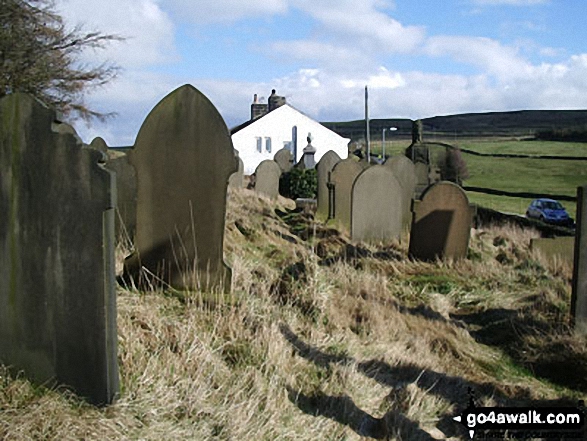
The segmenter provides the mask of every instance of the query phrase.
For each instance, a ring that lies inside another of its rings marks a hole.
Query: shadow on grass
[[[476,399],[493,398],[499,407],[524,406],[541,407],[574,406],[577,402],[569,398],[564,398],[557,400],[531,400],[531,390],[523,387],[518,387],[504,391],[492,383],[479,383],[427,369],[423,369],[414,364],[400,364],[393,366],[383,361],[375,359],[364,361],[359,361],[347,355],[330,354],[308,344],[301,340],[287,325],[282,324],[279,329],[285,339],[290,343],[298,355],[322,368],[329,368],[331,364],[346,365],[354,365],[359,372],[385,386],[392,388],[389,398],[391,409],[381,418],[376,418],[359,408],[348,395],[330,396],[319,391],[307,396],[288,387],[288,398],[301,410],[310,415],[327,417],[347,426],[360,435],[378,439],[385,439],[394,434],[401,439],[427,440],[434,439],[430,434],[403,414],[402,402],[393,398],[395,390],[401,390],[409,384],[414,384],[426,392],[440,397],[454,405],[455,414],[441,416],[436,426],[445,436],[467,438],[464,427],[452,420],[453,416],[463,411],[470,404],[471,392]]]
[[[498,348],[505,352],[516,364],[530,371],[536,376],[547,380],[552,383],[587,393],[587,353],[582,344],[578,344],[573,338],[566,324],[561,317],[547,318],[534,308],[527,307],[519,310],[513,310],[498,308],[464,314],[451,314],[451,318],[465,323],[471,335],[477,342]]]

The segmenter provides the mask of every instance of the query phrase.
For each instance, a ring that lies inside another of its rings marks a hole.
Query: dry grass
[[[529,241],[536,233],[505,227],[473,231],[469,258],[458,262],[415,263],[406,259],[407,240],[387,245],[352,245],[345,235],[292,211],[291,201],[280,199],[277,204],[246,190],[230,192],[226,228],[226,258],[233,270],[235,298],[221,298],[212,304],[200,295],[178,296],[166,291],[142,292],[118,288],[119,361],[123,394],[117,403],[105,409],[93,408],[66,391],[50,391],[0,369],[0,439],[227,439],[260,440],[287,439],[462,439],[463,433],[450,417],[467,405],[471,388],[479,403],[504,405],[573,403],[587,393],[587,354],[584,342],[572,336],[567,326],[570,292],[570,271],[561,264],[543,261],[529,250]]]

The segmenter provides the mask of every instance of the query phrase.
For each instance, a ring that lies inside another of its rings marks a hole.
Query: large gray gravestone
[[[231,139],[226,124],[212,103],[200,92],[191,85],[184,85],[163,98],[148,115],[139,132],[133,150],[128,153],[130,162],[136,168],[138,187],[137,208],[136,253],[125,261],[125,276],[130,277],[142,284],[145,274],[152,274],[160,281],[178,289],[224,290],[229,291],[231,287],[231,270],[223,262],[223,246],[227,188],[229,176],[238,169]]]
[[[399,237],[402,231],[402,220],[403,200],[402,189],[399,182],[393,175],[389,167],[382,165],[374,165],[361,172],[355,180],[352,189],[351,216],[351,237],[353,241],[363,241],[367,242],[386,241]]]
[[[466,257],[474,212],[474,208],[470,206],[465,192],[456,184],[443,181],[429,187],[422,195],[422,200],[415,204],[410,238],[409,253],[410,257],[422,260],[433,260],[437,258],[446,259],[456,259]]]
[[[576,333],[587,335],[587,186],[582,186],[577,188],[577,224],[575,236],[574,255],[574,263],[572,287],[571,312]]]
[[[341,227],[347,229],[350,233],[351,225],[351,196],[353,184],[356,178],[364,169],[357,161],[350,157],[337,163],[334,167],[330,175],[330,183],[334,192],[334,218]]]
[[[237,171],[230,175],[229,180],[229,186],[233,188],[243,188],[244,182],[244,164],[241,158],[238,156],[238,152],[235,150],[235,156],[238,162]]]
[[[329,216],[329,206],[330,200],[328,184],[330,174],[337,163],[341,161],[341,159],[337,153],[331,150],[324,154],[316,166],[317,174],[317,206],[316,217],[325,222]]]
[[[281,169],[283,173],[289,172],[292,169],[294,160],[291,151],[285,148],[280,149],[274,156],[274,161],[278,164]]]
[[[279,181],[282,171],[278,164],[272,160],[263,160],[257,167],[255,171],[255,191],[272,199],[277,199],[279,192]]]
[[[105,155],[95,149],[83,146],[72,133],[52,131],[56,115],[29,95],[14,94],[0,99],[0,315],[0,361],[40,383],[65,385],[95,404],[110,404],[119,392],[114,259],[114,208],[116,201],[114,174],[104,169]]]
[[[411,219],[411,206],[414,196],[416,188],[416,176],[415,167],[411,160],[402,155],[392,157],[387,160],[384,165],[390,168],[393,174],[399,182],[402,188],[402,222],[404,226],[409,226]]]

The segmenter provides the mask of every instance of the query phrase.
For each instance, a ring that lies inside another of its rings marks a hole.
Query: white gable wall
[[[315,159],[317,163],[328,150],[333,150],[344,160],[348,155],[348,144],[350,140],[342,137],[290,106],[285,104],[255,121],[232,135],[233,144],[244,164],[244,173],[249,175],[253,173],[260,162],[267,159],[273,159],[276,152],[285,147],[291,146],[293,128],[297,126],[297,152],[296,163],[300,160],[303,154],[303,150],[306,146],[308,133],[312,134],[312,144],[316,149]],[[267,151],[267,142],[269,138],[271,152]],[[261,152],[258,151],[259,137],[261,141]],[[292,146],[290,151],[294,151]]]

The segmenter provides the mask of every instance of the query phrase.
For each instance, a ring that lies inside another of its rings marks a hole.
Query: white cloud
[[[404,26],[381,9],[393,7],[391,3],[379,0],[320,0],[298,0],[294,5],[318,22],[320,30],[327,31],[339,42],[373,52],[382,53],[391,53],[395,52],[406,53],[411,51],[421,43],[425,36],[425,28],[418,26]]]
[[[394,89],[405,86],[406,82],[401,73],[398,72],[394,73],[389,72],[385,67],[379,67],[378,72],[367,77],[363,83],[357,80],[351,79],[344,79],[339,82],[345,89],[355,88],[359,88],[366,85],[372,89]]]
[[[472,3],[479,5],[505,5],[522,6],[526,6],[542,4],[546,4],[550,2],[550,0],[472,0]]]
[[[108,59],[120,65],[124,68],[137,68],[176,60],[178,56],[174,43],[174,26],[169,17],[158,5],[155,0],[102,0],[99,7],[88,7],[88,2],[84,0],[58,0],[56,6],[69,25],[83,24],[84,29],[90,31],[96,30],[108,34],[116,34],[126,38],[124,42],[113,42],[104,49],[88,55],[102,59]]]
[[[489,38],[479,37],[444,36],[438,36],[429,38],[422,51],[427,55],[437,57],[444,56],[448,56],[459,62],[472,65],[478,67],[483,72],[494,75],[500,78],[504,78],[528,74],[531,66],[527,61],[518,55],[518,51],[514,48],[505,46],[498,42]]]
[[[366,57],[361,51],[356,48],[329,43],[309,40],[295,40],[291,41],[278,41],[270,44],[266,52],[270,53],[272,57],[277,54],[282,59],[300,61],[305,61],[316,62],[323,66],[325,65],[350,68],[349,67],[362,64],[366,62]]]
[[[288,8],[288,0],[185,0],[167,0],[165,3],[175,14],[178,19],[184,21],[190,21],[196,23],[231,23],[249,17],[270,16],[276,14],[281,14],[286,12]]]

